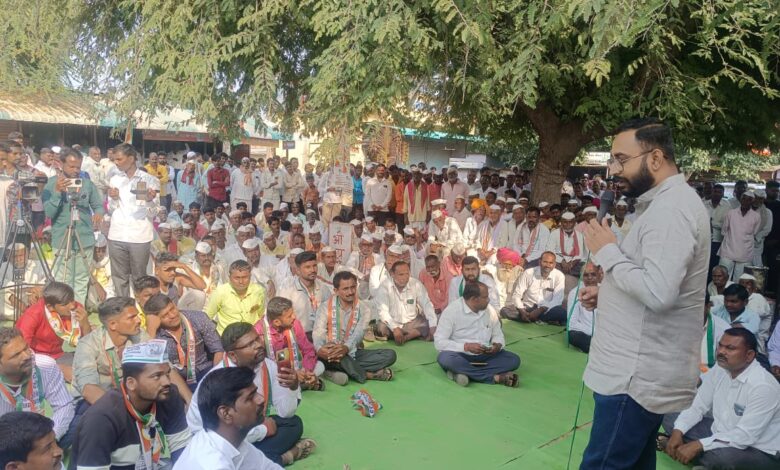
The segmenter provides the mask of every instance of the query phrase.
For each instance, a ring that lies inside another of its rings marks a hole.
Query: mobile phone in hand
[[[275,360],[279,369],[284,368],[292,370],[292,363],[291,358],[287,349],[282,350],[278,351],[277,350]]]

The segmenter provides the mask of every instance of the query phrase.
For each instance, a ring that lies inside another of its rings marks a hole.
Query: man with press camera
[[[52,220],[52,245],[55,250],[55,260],[52,274],[58,279],[72,286],[77,300],[83,304],[86,298],[89,278],[89,262],[95,243],[95,237],[93,233],[93,224],[99,224],[103,216],[102,196],[93,182],[89,179],[81,177],[82,154],[70,148],[63,148],[60,153],[61,170],[56,176],[50,177],[43,191],[42,196],[46,216]],[[71,221],[74,225],[70,243],[70,256],[62,259],[68,248],[63,241],[66,237]]]

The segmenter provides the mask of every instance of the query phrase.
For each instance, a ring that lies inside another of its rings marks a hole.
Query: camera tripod
[[[68,192],[68,199],[70,203],[69,223],[62,240],[56,250],[57,254],[51,269],[51,273],[62,274],[58,277],[75,289],[76,275],[76,262],[81,262],[88,277],[87,295],[88,294],[90,286],[97,282],[92,275],[91,271],[89,258],[84,251],[82,242],[75,225],[81,221],[78,206],[78,192]],[[86,298],[82,299],[75,299],[86,306]],[[58,271],[64,267],[64,274]]]
[[[25,245],[26,254],[22,262],[17,262],[17,242],[26,245],[25,241],[29,238],[29,243],[38,259],[46,282],[53,280],[52,272],[44,258],[42,249],[37,239],[32,236],[34,232],[30,221],[30,212],[29,201],[20,198],[16,205],[14,219],[9,225],[9,231],[3,253],[6,260],[0,273],[0,280],[5,284],[0,288],[0,292],[7,290],[12,290],[13,300],[13,318],[15,322],[23,312],[24,306],[23,297],[25,289],[33,287],[39,287],[40,285],[25,282],[27,273],[31,268],[29,263],[30,257],[29,251]],[[9,269],[12,270],[11,283],[6,283]],[[9,312],[5,312],[6,318]]]

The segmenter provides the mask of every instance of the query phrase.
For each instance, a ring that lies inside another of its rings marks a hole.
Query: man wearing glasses
[[[687,408],[695,396],[702,331],[701,324],[710,248],[709,218],[700,198],[686,183],[675,162],[672,130],[658,119],[629,120],[618,128],[613,141],[609,169],[626,196],[638,198],[636,209],[640,216],[619,245],[606,220],[592,220],[584,230],[585,242],[596,263],[603,267],[605,276],[601,286],[587,286],[580,289],[581,305],[590,311],[598,305],[598,319],[592,341],[584,381],[594,391],[595,407],[590,442],[584,454],[581,469],[610,468],[655,468],[655,439],[664,414]]]

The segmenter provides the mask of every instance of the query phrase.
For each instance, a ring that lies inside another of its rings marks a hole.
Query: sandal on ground
[[[394,375],[391,369],[389,368],[384,368],[374,373],[373,378],[373,380],[384,381],[391,381]]]
[[[325,383],[324,382],[321,378],[317,378],[317,382],[316,383],[311,389],[311,390],[318,391],[324,391],[325,387]]]
[[[304,459],[311,455],[317,447],[317,443],[313,440],[308,438],[301,438],[294,446],[295,452],[297,456],[295,459],[296,461]]]
[[[506,386],[511,388],[515,388],[519,386],[519,376],[514,373],[507,373],[499,375],[499,383]]]

